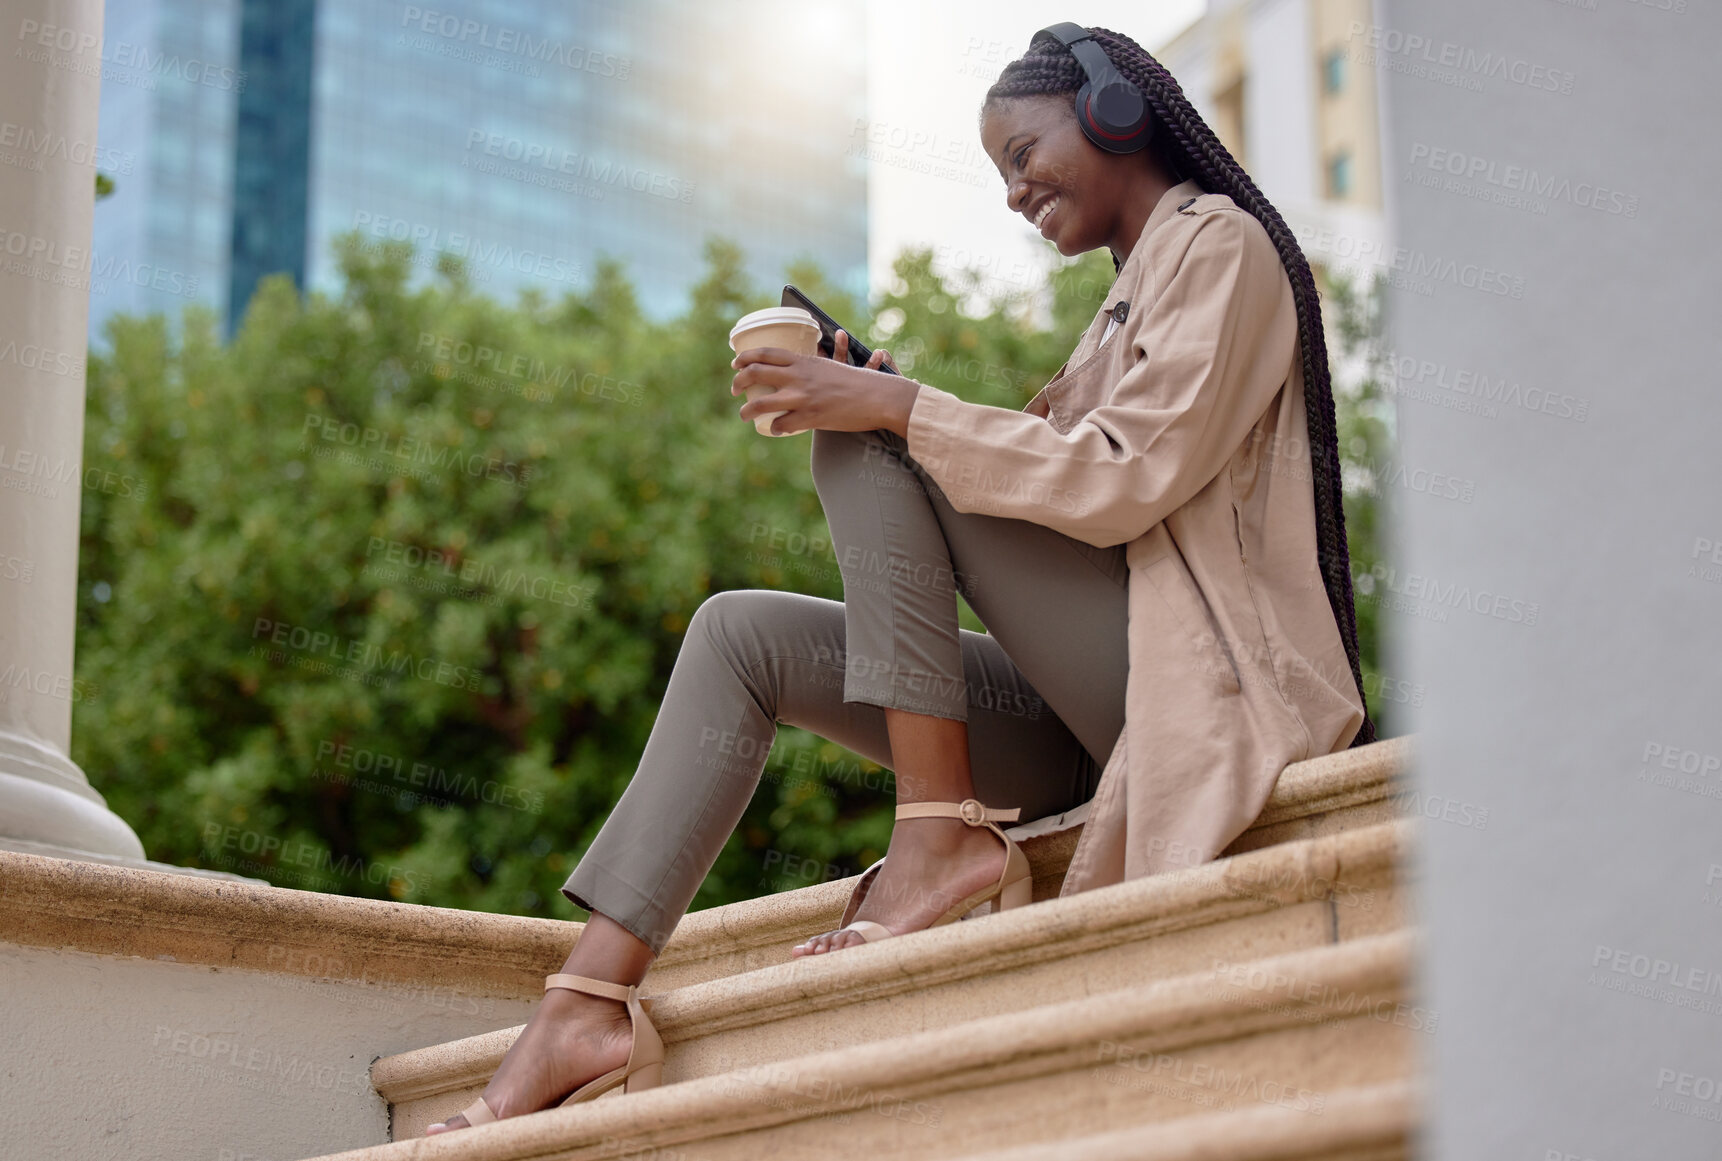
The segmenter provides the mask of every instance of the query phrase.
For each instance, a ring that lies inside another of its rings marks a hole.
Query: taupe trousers
[[[886,767],[894,767],[883,711],[886,707],[966,721],[975,795],[991,808],[1021,807],[1024,822],[1087,802],[1124,725],[1127,665],[1127,567],[1124,545],[1098,548],[1031,521],[956,511],[893,432],[813,431],[811,465],[844,584],[844,602],[773,590],[720,591],[702,602],[691,621],[636,774],[562,890],[571,901],[621,924],[657,952],[662,949],[755,792],[779,721],[804,728]],[[955,592],[959,589],[989,632],[959,630]]]

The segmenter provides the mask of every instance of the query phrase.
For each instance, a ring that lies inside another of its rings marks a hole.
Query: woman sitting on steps
[[[837,930],[814,935],[793,954],[813,957],[950,921],[988,899],[999,909],[1028,901],[1027,862],[996,824],[1089,807],[1063,890],[1068,893],[1212,859],[1258,815],[1285,765],[1373,740],[1361,690],[1330,381],[1315,282],[1292,233],[1155,59],[1123,35],[1065,24],[1040,32],[986,94],[979,136],[1005,183],[1007,200],[1067,257],[1108,246],[1118,278],[1071,359],[1023,411],[977,405],[899,376],[847,364],[845,335],[834,359],[765,348],[738,355],[732,392],[765,383],[776,393],[738,409],[742,419],[777,410],[776,433],[812,431],[811,469],[844,573],[845,602],[760,589],[715,593],[694,614],[636,774],[563,889],[592,918],[480,1099],[434,1133],[659,1082],[663,1051],[636,991],[754,794],[778,721],[808,729],[896,771],[899,808],[886,859],[865,873]],[[955,592],[960,588],[988,632],[959,631]]]

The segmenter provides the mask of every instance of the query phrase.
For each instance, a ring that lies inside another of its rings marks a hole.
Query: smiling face
[[[1108,245],[1121,256],[1128,254],[1158,199],[1172,184],[1150,148],[1131,154],[1113,154],[1090,143],[1077,123],[1070,93],[999,99],[985,107],[981,123],[981,143],[1006,183],[1007,208],[1024,216],[1067,257]]]

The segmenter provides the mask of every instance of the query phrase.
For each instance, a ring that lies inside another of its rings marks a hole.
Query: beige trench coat
[[[958,509],[1035,521],[1095,546],[1127,545],[1129,618],[1126,722],[1091,802],[1041,830],[1084,823],[1063,887],[1065,894],[1213,859],[1260,814],[1281,771],[1290,763],[1345,749],[1362,724],[1363,708],[1318,569],[1313,494],[1296,315],[1291,284],[1264,226],[1224,194],[1204,194],[1194,181],[1175,186],[1159,200],[1093,323],[1069,360],[1022,412],[970,403],[922,384],[907,427],[907,446]],[[1125,318],[1103,344],[1106,325],[1121,302]]]

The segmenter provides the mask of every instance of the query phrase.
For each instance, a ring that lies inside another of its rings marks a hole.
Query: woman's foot
[[[634,1040],[626,1003],[564,989],[548,990],[535,1013],[504,1058],[482,1096],[499,1119],[522,1115],[555,1106],[584,1083],[627,1063]],[[447,1122],[429,1126],[427,1136],[468,1126],[466,1119],[458,1114]]]
[[[853,920],[879,922],[897,936],[928,928],[956,903],[998,882],[1005,866],[1006,850],[988,829],[966,825],[961,819],[919,818],[896,821],[884,864],[879,868]],[[792,957],[820,954],[865,942],[860,935],[846,928],[816,936],[792,949]]]

